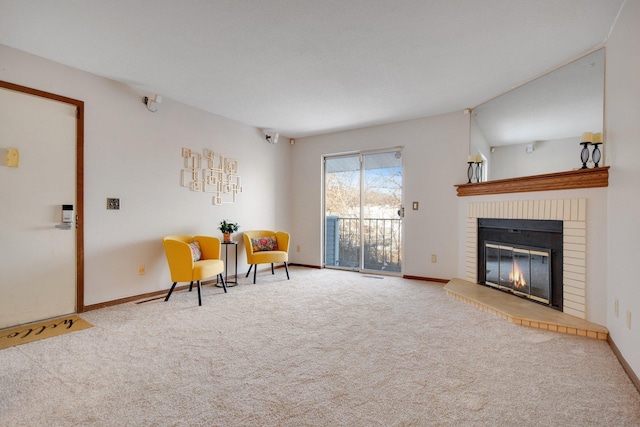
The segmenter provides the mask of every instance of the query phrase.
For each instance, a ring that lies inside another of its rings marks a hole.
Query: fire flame
[[[518,289],[519,288],[525,288],[527,285],[524,275],[517,265],[517,263],[514,263],[513,269],[511,273],[509,273],[509,280],[514,283],[514,288]]]

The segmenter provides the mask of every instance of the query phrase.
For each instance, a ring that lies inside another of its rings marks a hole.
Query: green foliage
[[[236,232],[239,228],[239,225],[236,223],[229,222],[226,219],[221,221],[219,226],[218,228],[223,234],[226,233],[232,233]]]

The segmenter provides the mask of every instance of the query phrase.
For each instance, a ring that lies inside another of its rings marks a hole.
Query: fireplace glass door
[[[537,298],[543,301],[550,301],[550,287],[549,283],[550,279],[551,265],[549,251],[530,251],[531,261],[531,288],[530,293],[532,298]]]
[[[493,242],[485,242],[485,256],[486,284],[506,290],[548,304],[550,297],[551,273],[551,250],[504,245]]]

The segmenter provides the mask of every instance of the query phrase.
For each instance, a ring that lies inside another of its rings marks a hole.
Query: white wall
[[[220,220],[227,218],[240,224],[240,231],[258,228],[289,229],[289,169],[291,148],[286,140],[276,145],[266,144],[259,129],[177,103],[166,97],[155,113],[148,112],[140,97],[151,94],[138,92],[135,88],[64,66],[0,45],[0,79],[13,83],[85,101],[85,305],[107,301],[169,288],[171,283],[160,239],[164,235],[181,233],[220,236],[217,226]],[[181,147],[187,147],[197,151],[208,148],[239,161],[239,171],[244,189],[236,204],[213,206],[211,194],[192,192],[180,186]],[[107,197],[121,198],[121,211],[106,210]],[[239,254],[241,272],[246,271],[245,257],[241,246]],[[139,276],[137,267],[143,263],[146,267],[146,275]]]
[[[466,182],[466,160],[468,151],[469,119],[462,111],[434,117],[306,138],[297,140],[292,153],[292,177],[293,247],[300,244],[300,252],[292,254],[294,262],[317,266],[322,264],[322,223],[323,219],[322,202],[322,157],[329,154],[404,146],[404,200],[405,208],[404,235],[404,256],[403,275],[448,279],[455,276],[457,269],[457,214],[458,204],[454,185]],[[412,201],[418,201],[420,208],[417,212],[411,209]],[[438,263],[430,263],[431,254],[437,254]]]
[[[607,44],[606,92],[605,107],[606,111],[605,142],[607,149],[607,163],[611,165],[608,198],[608,296],[607,300],[608,312],[607,326],[612,338],[635,373],[640,377],[640,287],[638,283],[638,257],[640,253],[640,142],[637,138],[640,134],[640,51],[640,0],[627,0]],[[626,326],[626,311],[632,312],[631,329]],[[615,300],[619,301],[619,316],[613,310]]]

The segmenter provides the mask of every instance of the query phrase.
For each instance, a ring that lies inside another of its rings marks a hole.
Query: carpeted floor
[[[82,314],[95,327],[63,336],[0,350],[0,426],[625,426],[640,426],[640,397],[605,341],[517,326],[445,295],[442,285],[390,277],[379,278],[350,272],[293,268],[288,282],[283,270],[260,274],[256,286],[247,278],[227,293],[210,285],[203,288],[203,307],[197,307],[197,293],[177,292],[167,304],[160,299],[140,304],[130,303]]]

